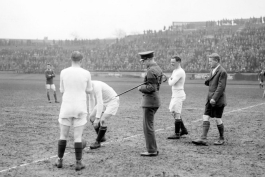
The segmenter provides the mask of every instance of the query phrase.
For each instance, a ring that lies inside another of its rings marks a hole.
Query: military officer
[[[144,79],[144,85],[138,87],[138,89],[143,95],[142,101],[143,117],[143,126],[144,134],[146,142],[146,147],[147,151],[142,153],[141,152],[141,156],[157,156],[159,152],[157,149],[157,145],[155,136],[154,123],[154,116],[156,112],[160,106],[160,99],[159,92],[160,86],[162,79],[163,74],[161,69],[154,60],[154,52],[152,51],[146,51],[148,52],[143,52],[139,53],[141,59],[140,61],[146,66],[147,70],[146,75]]]

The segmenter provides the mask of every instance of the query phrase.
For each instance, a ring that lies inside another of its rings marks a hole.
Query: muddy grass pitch
[[[227,99],[228,105],[225,109],[223,120],[225,128],[225,145],[221,146],[212,145],[219,135],[214,119],[210,121],[211,125],[208,135],[209,146],[195,146],[190,142],[200,136],[202,128],[202,117],[207,91],[207,87],[203,85],[203,81],[193,81],[187,80],[185,87],[187,98],[183,106],[182,116],[190,134],[178,140],[167,140],[167,137],[173,133],[173,125],[174,121],[167,109],[171,94],[171,88],[166,84],[161,85],[161,94],[162,104],[155,117],[156,137],[160,154],[156,157],[141,157],[139,153],[145,151],[145,144],[142,126],[142,111],[140,107],[141,94],[136,90],[126,93],[120,97],[120,107],[116,116],[111,119],[106,136],[107,140],[100,149],[92,150],[85,148],[83,155],[83,161],[86,167],[83,171],[75,172],[75,158],[73,146],[73,133],[72,129],[68,140],[63,169],[58,169],[53,165],[56,159],[57,151],[57,141],[59,137],[58,118],[60,104],[47,102],[44,75],[0,75],[0,92],[1,96],[0,107],[0,134],[1,138],[0,145],[0,176],[8,177],[12,176],[31,177],[46,176],[117,176],[121,177],[132,176],[154,176],[158,177],[171,176],[192,176],[196,177],[217,176],[265,176],[265,102],[261,97],[262,91],[255,82],[243,82],[229,81],[227,88]],[[141,83],[143,79],[131,78],[96,78],[95,79],[104,81],[114,88],[117,93],[121,93]],[[88,123],[83,136],[89,145],[96,137],[92,125]],[[56,86],[59,91],[58,76],[55,81]],[[56,91],[60,100],[60,92]]]

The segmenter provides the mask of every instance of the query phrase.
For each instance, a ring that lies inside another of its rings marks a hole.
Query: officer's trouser
[[[143,127],[146,143],[146,147],[148,152],[151,153],[157,152],[157,146],[155,137],[154,122],[154,116],[158,108],[146,107],[148,108],[143,108]]]

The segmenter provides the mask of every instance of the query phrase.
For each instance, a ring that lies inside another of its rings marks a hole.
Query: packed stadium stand
[[[138,53],[142,51],[151,50],[155,50],[155,59],[164,71],[170,71],[170,57],[173,55],[179,55],[183,60],[182,65],[186,72],[194,73],[197,72],[208,72],[207,54],[217,52],[222,58],[222,64],[228,72],[257,72],[265,68],[265,16],[259,18],[239,19],[202,22],[198,23],[194,22],[176,23],[169,27],[159,31],[147,30],[142,34],[127,36],[121,39],[87,40],[46,40],[30,40],[0,39],[0,71],[6,71],[13,70],[20,73],[43,73],[46,68],[46,63],[51,63],[58,74],[64,68],[70,66],[70,53],[75,50],[81,51],[85,56],[83,67],[92,71],[142,71],[143,69],[139,61]]]

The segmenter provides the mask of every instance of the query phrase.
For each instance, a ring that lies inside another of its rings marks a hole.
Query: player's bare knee
[[[203,115],[202,119],[203,117],[203,121],[209,121],[210,117],[207,115]]]
[[[220,118],[215,118],[216,123],[217,125],[221,125],[222,123],[222,119]]]

